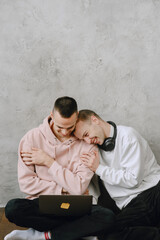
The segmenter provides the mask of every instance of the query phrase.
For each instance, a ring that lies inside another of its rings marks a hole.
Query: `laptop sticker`
[[[62,203],[60,207],[64,209],[69,209],[70,205],[70,203]]]

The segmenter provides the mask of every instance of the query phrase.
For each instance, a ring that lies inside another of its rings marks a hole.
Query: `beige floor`
[[[0,240],[4,240],[4,237],[13,230],[17,229],[21,229],[22,230],[26,228],[23,228],[19,227],[14,224],[11,223],[6,219],[4,211],[4,208],[0,208]]]

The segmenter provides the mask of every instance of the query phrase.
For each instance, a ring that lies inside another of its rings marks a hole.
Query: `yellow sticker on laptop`
[[[62,203],[60,207],[63,209],[69,209],[70,205],[70,203]]]

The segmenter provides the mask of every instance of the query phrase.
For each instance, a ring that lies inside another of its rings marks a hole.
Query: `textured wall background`
[[[160,0],[154,0],[60,0],[0,0],[0,106],[1,110],[0,123],[0,206],[4,206],[9,199],[22,196],[17,183],[17,147],[22,136],[30,129],[38,125],[50,111],[56,98],[65,95],[75,97],[79,104],[79,108],[90,108],[96,111],[107,120],[112,120],[119,124],[129,125],[135,127],[149,142],[159,162],[160,162],[160,76]]]

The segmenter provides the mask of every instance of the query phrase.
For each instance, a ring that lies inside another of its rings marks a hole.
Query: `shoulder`
[[[30,130],[22,137],[21,142],[24,141],[31,141],[38,137],[40,134],[39,128],[34,128]]]
[[[131,127],[119,125],[117,127],[117,139],[125,141],[127,141],[127,143],[132,142],[138,142],[144,140],[143,138],[138,131]]]
[[[76,142],[75,140],[77,147],[78,147],[83,151],[85,152],[86,151],[98,150],[98,149],[97,145],[91,144],[86,143],[84,140],[81,140],[76,138]]]

